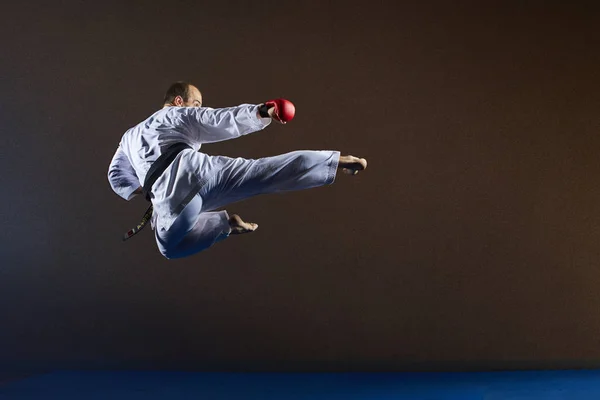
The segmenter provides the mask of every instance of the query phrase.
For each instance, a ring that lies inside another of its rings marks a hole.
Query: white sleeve
[[[125,200],[130,200],[135,196],[134,191],[140,187],[140,183],[128,158],[119,145],[111,161],[108,172],[108,180],[114,192]]]
[[[262,118],[258,116],[258,105],[243,104],[239,106],[234,107],[215,109],[204,107],[192,107],[182,108],[182,112],[187,123],[191,135],[198,141],[202,143],[209,143],[222,141],[237,138],[263,129],[271,123],[271,118]]]

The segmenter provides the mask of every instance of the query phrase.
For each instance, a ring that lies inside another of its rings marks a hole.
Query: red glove
[[[295,107],[293,103],[285,99],[281,98],[268,101],[264,103],[266,109],[268,110],[274,108],[271,115],[272,118],[284,124],[290,121],[294,118],[295,114]]]

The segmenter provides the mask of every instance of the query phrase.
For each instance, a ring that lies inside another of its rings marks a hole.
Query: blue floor
[[[91,371],[87,372],[75,372],[65,371],[36,376],[0,385],[0,399],[215,399],[288,399],[292,400],[303,399],[377,399],[458,399],[462,400],[479,399],[491,400],[510,399],[600,399],[600,371],[544,371],[465,373],[224,373]]]

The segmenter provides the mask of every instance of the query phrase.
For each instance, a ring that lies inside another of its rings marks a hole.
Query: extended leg
[[[258,225],[245,222],[237,215],[229,216],[226,211],[208,212],[224,205],[256,195],[265,193],[304,189],[333,183],[337,168],[341,168],[354,174],[366,167],[366,160],[351,156],[339,156],[339,152],[329,151],[298,151],[283,155],[255,160],[233,159],[226,157],[211,157],[211,163],[216,166],[218,171],[195,198],[188,204],[168,231],[156,231],[157,246],[166,258],[180,258],[199,252],[226,238],[231,234],[254,232]]]
[[[213,177],[199,192],[204,201],[203,210],[207,211],[260,194],[306,189],[331,184],[335,180],[336,172],[340,160],[339,151],[296,151],[278,156],[252,160],[240,158],[216,157],[212,158],[214,164],[218,166],[217,171]]]

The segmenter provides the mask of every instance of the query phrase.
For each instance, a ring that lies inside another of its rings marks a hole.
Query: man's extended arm
[[[239,106],[219,109],[190,107],[181,109],[182,117],[187,124],[190,132],[196,139],[202,143],[209,143],[222,141],[237,138],[263,129],[270,124],[272,118],[263,118],[259,116],[259,105],[244,104]]]
[[[119,145],[111,161],[108,172],[108,179],[114,192],[125,200],[130,200],[138,194],[142,192],[141,186],[134,169],[126,155]]]

